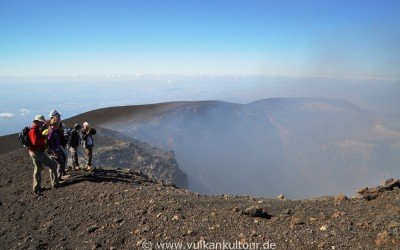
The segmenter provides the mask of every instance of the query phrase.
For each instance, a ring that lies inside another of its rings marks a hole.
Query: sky
[[[305,97],[314,96],[345,99],[367,110],[400,115],[400,0],[374,1],[337,0],[333,1],[237,0],[198,0],[94,1],[0,0],[0,135],[17,132],[22,127],[29,124],[35,114],[47,115],[50,109],[57,108],[66,118],[89,110],[110,106],[193,100],[220,100],[241,103],[276,97]]]
[[[0,77],[103,75],[108,74],[237,74],[260,75],[323,76],[366,78],[385,78],[398,79],[400,75],[400,1],[395,0],[379,1],[281,1],[198,0],[166,1],[73,1],[26,1],[0,0]]]

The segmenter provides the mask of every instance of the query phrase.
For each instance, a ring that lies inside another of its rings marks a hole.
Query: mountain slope
[[[400,228],[400,189],[384,192],[374,200],[368,201],[360,198],[346,199],[342,197],[324,197],[308,200],[300,200],[270,199],[228,195],[214,196],[203,196],[185,190],[166,186],[134,171],[107,170],[98,172],[96,177],[89,173],[77,171],[69,172],[70,176],[60,189],[45,191],[42,196],[37,197],[31,193],[32,164],[25,150],[21,149],[0,155],[0,241],[5,249],[45,248],[58,249],[139,249],[149,244],[174,243],[207,244],[229,242],[276,244],[277,249],[311,248],[316,249],[333,249],[352,248],[367,249],[376,247],[380,249],[393,249],[400,244],[399,232]],[[49,187],[47,171],[43,171],[44,186]],[[268,215],[254,212],[253,206],[263,209]]]

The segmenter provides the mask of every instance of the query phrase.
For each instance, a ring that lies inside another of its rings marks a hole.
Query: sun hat
[[[49,114],[49,117],[61,116],[59,112],[58,111],[54,109],[55,110],[51,110]]]
[[[45,123],[47,122],[44,116],[42,115],[36,115],[34,119],[34,121],[39,121]]]

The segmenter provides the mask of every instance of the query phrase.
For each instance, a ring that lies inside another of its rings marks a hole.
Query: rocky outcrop
[[[371,200],[375,199],[381,194],[386,191],[388,191],[392,190],[396,188],[400,188],[400,181],[399,179],[395,179],[391,178],[387,180],[380,186],[375,187],[371,188],[366,187],[359,190],[357,192],[361,197],[367,200]]]
[[[184,188],[188,188],[188,180],[186,174],[179,169],[178,164],[175,158],[174,152],[170,151],[164,151],[137,140],[131,139],[119,132],[100,128],[99,130],[94,153],[94,166],[105,169],[113,169],[117,168],[126,169],[131,169],[143,172],[150,178],[153,179],[176,185],[177,187]]]
[[[143,148],[138,145],[129,142],[117,141],[114,145],[101,147],[95,152],[95,163],[97,163],[105,168],[126,168],[138,170],[144,173],[148,176],[153,179],[161,180],[168,183],[172,183],[179,187],[184,188],[188,187],[187,179],[186,175],[179,169],[173,152],[165,152],[152,147]]]

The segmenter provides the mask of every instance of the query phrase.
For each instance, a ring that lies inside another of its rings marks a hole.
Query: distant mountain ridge
[[[400,154],[399,117],[391,117],[366,111],[347,101],[324,98],[275,98],[256,101],[248,104],[239,104],[215,101],[191,102],[182,102],[109,108],[90,112],[81,116],[96,116],[99,126],[123,132],[124,134],[164,149],[174,151],[179,165],[189,178],[189,186],[192,190],[207,193],[227,193],[261,195],[267,196],[285,192],[294,197],[304,197],[342,192],[349,192],[362,184],[375,185],[387,177],[399,175]]]

